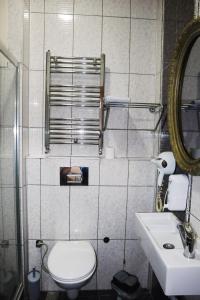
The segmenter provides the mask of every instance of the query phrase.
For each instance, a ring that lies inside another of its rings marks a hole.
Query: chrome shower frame
[[[20,217],[20,207],[19,182],[19,178],[20,174],[19,172],[20,164],[19,166],[20,158],[20,142],[19,137],[20,103],[20,63],[16,59],[0,41],[0,53],[15,67],[16,79],[16,95],[14,105],[15,109],[14,128],[13,126],[14,133],[14,137],[15,141],[14,142],[15,164],[15,180],[16,214],[16,234],[18,250],[18,266],[20,273],[20,282],[16,290],[13,300],[17,300],[20,299],[22,294],[24,290],[23,267],[23,262],[22,258],[24,257],[24,253],[22,253],[22,248],[24,252],[22,237],[22,225]]]

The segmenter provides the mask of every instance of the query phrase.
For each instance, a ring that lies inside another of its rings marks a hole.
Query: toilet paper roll
[[[114,148],[112,147],[106,147],[105,150],[105,158],[108,159],[114,159]]]

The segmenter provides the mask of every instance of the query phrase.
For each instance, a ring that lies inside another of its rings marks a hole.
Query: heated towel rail
[[[105,71],[105,56],[103,53],[100,58],[88,57],[71,57],[51,56],[50,50],[46,52],[46,85],[45,108],[45,143],[46,153],[49,152],[51,144],[70,144],[93,145],[98,145],[99,149],[99,154],[102,154],[104,121],[104,93]],[[88,113],[84,113],[83,117],[73,117],[73,108],[96,109],[98,110],[97,117],[85,117]],[[71,113],[70,117],[66,118],[55,117],[52,112],[54,107],[71,107]]]

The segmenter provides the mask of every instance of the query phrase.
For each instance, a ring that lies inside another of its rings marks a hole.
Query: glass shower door
[[[15,299],[16,292],[21,282],[20,243],[19,216],[19,202],[17,182],[17,102],[17,76],[18,70],[17,66],[10,61],[0,51],[0,299],[3,300]]]

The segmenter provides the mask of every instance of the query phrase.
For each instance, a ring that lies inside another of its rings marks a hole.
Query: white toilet
[[[48,258],[47,264],[49,272],[54,281],[62,288],[66,290],[68,298],[72,300],[77,299],[80,288],[86,284],[91,278],[95,271],[96,267],[96,255],[94,250],[92,246],[89,242],[85,241],[58,241],[54,246],[50,252]]]

